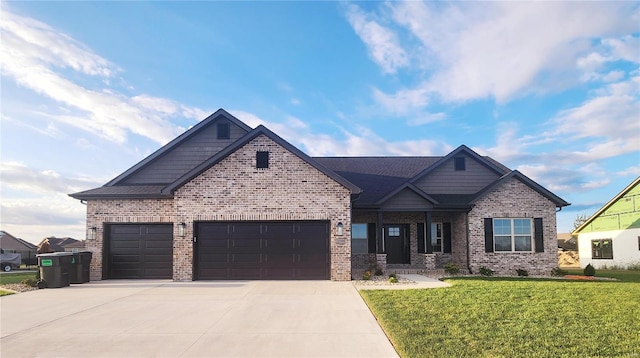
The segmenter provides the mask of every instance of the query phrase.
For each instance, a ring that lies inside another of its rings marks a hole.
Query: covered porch
[[[455,264],[462,272],[466,271],[468,262],[467,231],[467,211],[461,210],[396,211],[373,210],[354,210],[352,217],[352,275],[354,279],[361,278],[364,271],[371,270],[373,275],[377,269],[385,274],[394,273],[418,273],[443,270],[445,265],[449,263]]]

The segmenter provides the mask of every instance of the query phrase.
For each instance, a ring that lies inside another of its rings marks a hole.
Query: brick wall
[[[516,179],[510,179],[479,200],[469,214],[470,265],[472,272],[477,274],[480,267],[485,266],[495,271],[499,274],[516,275],[516,269],[525,269],[531,274],[550,274],[552,268],[558,265],[557,257],[556,220],[555,204]],[[544,234],[544,253],[531,252],[511,253],[486,253],[484,243],[484,218],[542,218]]]
[[[331,280],[351,280],[350,209],[350,191],[265,136],[259,136],[220,162],[180,188],[174,193],[176,222],[185,222],[188,229],[184,238],[178,238],[174,244],[174,280],[192,280],[192,252],[193,222],[198,221],[266,221],[289,220],[329,220],[331,229],[330,245],[331,273]],[[269,169],[255,169],[257,151],[269,151]],[[343,236],[337,236],[336,228],[338,221],[343,223]]]
[[[240,221],[329,220],[331,229],[330,242],[331,280],[351,280],[350,211],[350,191],[265,136],[259,136],[176,191],[173,199],[151,200],[90,200],[87,204],[87,227],[97,227],[97,240],[87,241],[87,249],[93,252],[91,267],[91,280],[102,279],[102,255],[104,228],[103,223],[186,223],[185,237],[178,237],[177,225],[174,225],[173,258],[173,280],[192,281],[193,257],[193,230],[195,221]],[[270,151],[269,169],[255,169],[256,151]],[[338,221],[343,223],[343,235],[337,236],[336,228]]]
[[[95,227],[97,231],[95,240],[87,240],[85,246],[86,250],[93,252],[90,267],[90,280],[102,280],[103,247],[105,230],[104,224],[127,223],[170,223],[174,222],[173,211],[173,199],[122,199],[120,200],[91,200],[87,201],[87,229]]]

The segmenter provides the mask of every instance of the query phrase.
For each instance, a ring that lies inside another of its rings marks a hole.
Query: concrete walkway
[[[395,351],[373,316],[350,282],[310,281],[233,281],[189,282],[118,280],[107,280],[62,288],[41,290],[0,297],[0,356],[5,357],[398,357]]]

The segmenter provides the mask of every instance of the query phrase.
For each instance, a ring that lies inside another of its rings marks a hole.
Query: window
[[[443,227],[442,223],[432,223],[431,226],[431,244],[433,252],[442,252],[443,232]]]
[[[260,151],[256,152],[256,168],[260,169],[264,169],[269,168],[269,152],[265,151]]]
[[[532,220],[527,218],[518,218],[516,219],[494,219],[493,222],[494,247],[495,252],[523,252],[532,251]]]
[[[400,227],[389,227],[388,230],[388,236],[391,237],[399,237],[400,235]]]
[[[352,224],[351,229],[351,246],[352,254],[364,254],[368,253],[368,249],[367,224]]]
[[[592,240],[592,259],[613,259],[612,243],[612,239],[601,239],[599,240]]]
[[[217,139],[230,139],[230,127],[229,123],[218,123],[217,126]]]
[[[465,159],[465,157],[455,157],[454,160],[454,169],[457,171],[462,171],[466,170]]]

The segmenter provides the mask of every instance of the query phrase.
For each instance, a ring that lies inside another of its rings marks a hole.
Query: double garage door
[[[330,279],[329,238],[329,222],[311,222],[204,222],[195,224],[194,255],[193,271],[194,279],[203,280],[228,279]],[[104,266],[106,278],[116,279],[129,278],[168,279],[172,278],[173,247],[173,224],[125,224],[109,226]]]
[[[330,273],[329,246],[329,222],[210,222],[212,223],[196,223],[196,237],[194,245],[194,279],[204,280],[217,279],[329,279]]]

